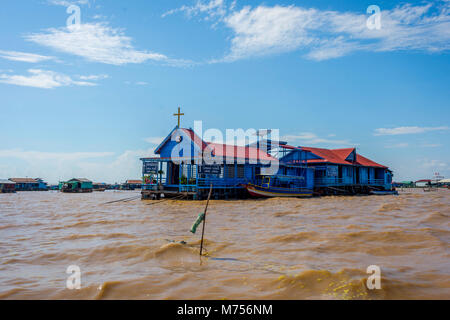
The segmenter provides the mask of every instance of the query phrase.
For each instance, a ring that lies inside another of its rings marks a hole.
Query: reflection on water
[[[119,202],[105,205],[106,202],[134,196],[139,192],[110,192],[86,194],[62,194],[57,192],[0,194],[0,298],[7,299],[220,299],[406,299],[418,298],[450,299],[450,263],[449,254],[450,232],[449,216],[450,192],[446,190],[427,193],[418,190],[397,196],[330,197],[306,199],[278,199],[230,201],[211,201],[206,226],[206,247],[209,258],[199,258],[199,233],[193,235],[188,230],[206,203],[201,201],[168,201],[149,206],[150,201]],[[77,264],[81,269],[81,290],[66,290],[66,268]],[[367,277],[366,267],[377,264],[381,269],[381,290],[368,290],[365,285]]]

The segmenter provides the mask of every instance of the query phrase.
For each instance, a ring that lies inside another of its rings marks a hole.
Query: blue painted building
[[[193,130],[176,126],[155,150],[156,157],[142,158],[143,172],[142,199],[148,199],[183,196],[194,199],[202,199],[206,197],[211,185],[213,198],[244,198],[250,195],[263,196],[302,196],[307,195],[368,193],[372,190],[392,190],[392,173],[388,168],[358,154],[355,148],[341,149],[325,149],[291,146],[284,142],[273,143],[270,139],[244,146],[229,145],[203,141]]]
[[[16,183],[9,180],[4,179],[0,179],[0,193],[15,193],[16,191],[15,184]]]
[[[48,190],[47,183],[43,181],[43,180],[39,178],[35,179],[31,178],[11,178],[8,180],[15,182],[16,187],[16,191],[46,191]]]
[[[305,147],[300,148],[308,153],[307,162],[308,167],[314,168],[314,185],[319,193],[351,193],[356,191],[358,193],[366,193],[372,190],[392,190],[392,171],[387,167],[377,163],[357,153],[355,148],[333,149],[329,149]]]
[[[278,170],[279,161],[268,153],[252,146],[237,146],[206,142],[196,135],[192,129],[180,128],[177,125],[155,150],[158,157],[142,158],[143,164],[143,181],[142,192],[143,198],[159,197],[163,193],[166,197],[183,193],[189,197],[196,199],[204,198],[208,192],[211,185],[213,186],[213,194],[215,198],[246,197],[246,191],[244,185],[255,180],[261,174],[268,170],[276,168],[275,174]]]

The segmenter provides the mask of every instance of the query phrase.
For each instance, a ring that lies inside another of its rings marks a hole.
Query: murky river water
[[[139,192],[111,192],[84,194],[62,194],[57,192],[0,194],[0,299],[280,299],[450,299],[450,190],[427,192],[417,191],[396,196],[329,197],[308,199],[280,199],[233,201],[211,201],[206,222],[206,249],[210,258],[199,258],[200,227],[194,236],[188,230],[205,205],[204,201],[170,201],[149,205],[156,202],[139,200],[106,204],[102,203],[134,196]],[[66,289],[66,268],[75,264],[81,268],[81,290]],[[381,290],[368,290],[365,281],[371,275],[365,272],[371,264],[381,268]]]

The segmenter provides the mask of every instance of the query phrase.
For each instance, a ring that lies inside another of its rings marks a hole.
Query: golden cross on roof
[[[181,113],[181,110],[179,106],[178,109],[178,113],[176,113],[173,115],[178,117],[178,128],[180,128],[180,120],[181,116],[185,115],[183,114],[185,113]]]

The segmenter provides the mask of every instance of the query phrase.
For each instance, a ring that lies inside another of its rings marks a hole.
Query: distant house
[[[450,179],[442,179],[438,181],[438,184],[441,186],[450,186]]]
[[[16,191],[35,191],[39,190],[39,183],[36,179],[28,178],[10,178],[9,180],[16,183]]]
[[[426,187],[431,186],[431,180],[429,179],[421,179],[423,180],[419,180],[415,182],[415,186],[418,187]]]
[[[94,182],[93,185],[93,190],[96,191],[104,191],[108,188],[107,187],[106,183],[104,183]]]
[[[415,185],[414,181],[403,181],[399,182],[394,182],[393,185],[394,187],[405,188],[413,188]]]
[[[41,191],[48,191],[49,187],[48,189],[47,181],[46,183],[43,179],[39,178],[34,179],[37,181],[39,185],[38,186],[38,190]]]
[[[121,189],[128,190],[141,189],[142,185],[142,180],[128,180],[123,184],[123,188]]]
[[[60,183],[59,187],[61,192],[70,193],[84,193],[93,192],[93,185],[92,181],[89,180],[84,178],[74,178],[70,180],[65,182],[60,182]]]
[[[47,191],[48,189],[47,183],[42,179],[40,178],[32,179],[34,178],[10,178],[9,180],[16,183],[16,191]]]
[[[16,188],[16,183],[12,181],[4,179],[0,179],[0,193],[15,193],[16,191],[15,186]]]

